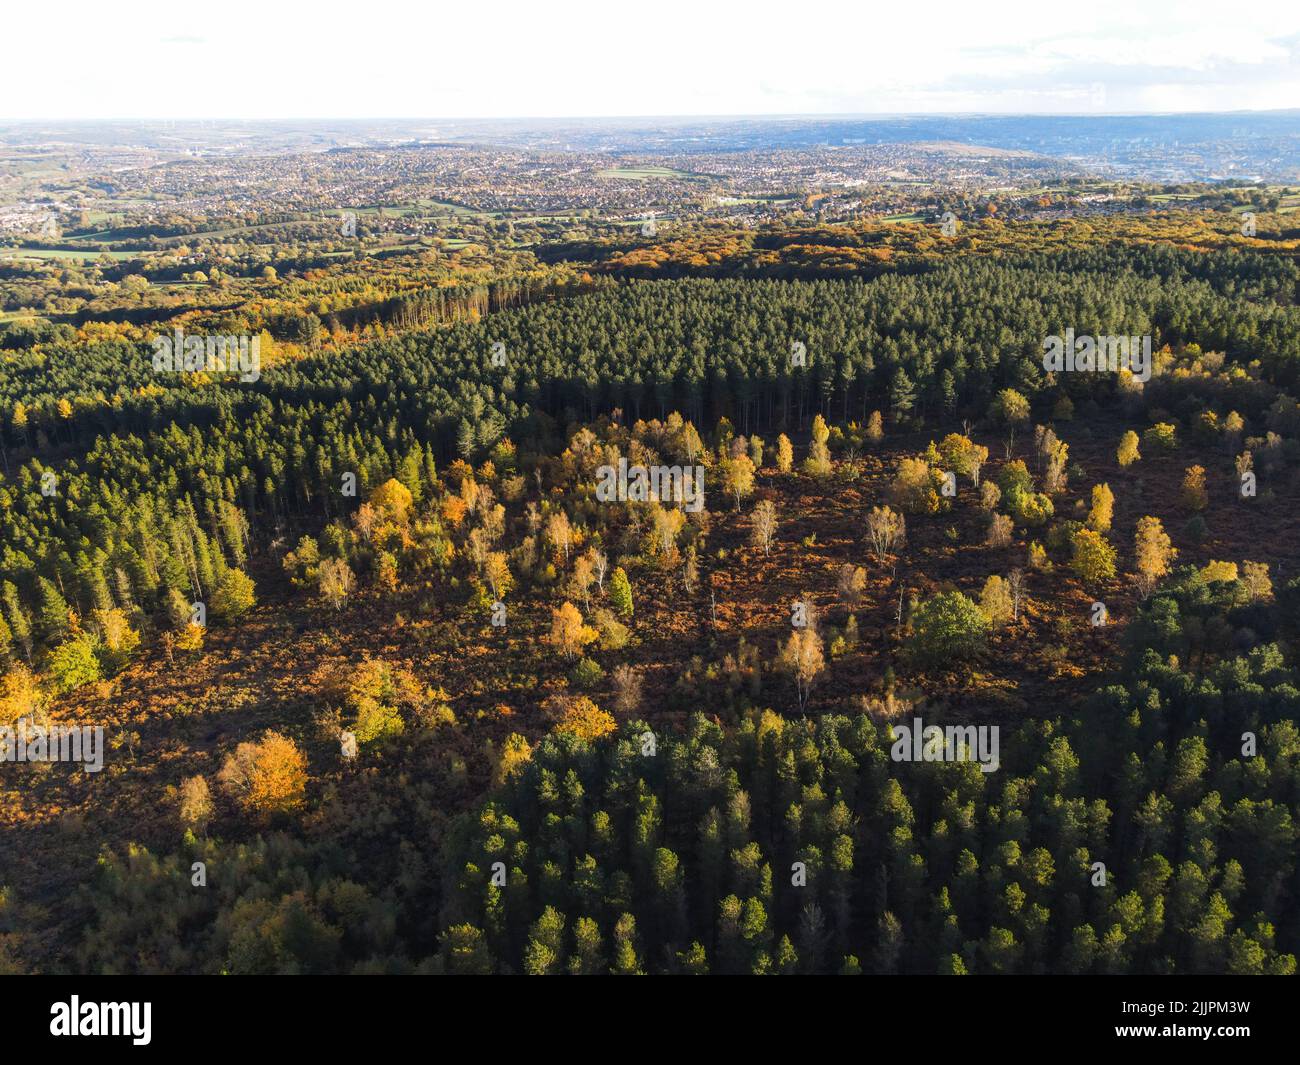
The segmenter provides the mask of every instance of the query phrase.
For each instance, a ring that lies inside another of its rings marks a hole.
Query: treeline
[[[580,287],[568,282],[538,275],[502,279],[481,284],[426,287],[392,297],[376,308],[363,308],[339,315],[341,321],[349,325],[372,318],[398,330],[416,330],[463,321],[475,322],[486,316],[503,310],[526,307],[537,300],[564,295],[575,295],[585,290],[612,287],[609,281]]]
[[[964,261],[913,276],[888,276],[869,282],[688,281],[628,284],[610,291],[496,313],[485,321],[358,346],[346,352],[266,366],[258,383],[153,372],[149,351],[125,343],[16,353],[0,375],[0,398],[6,414],[0,449],[7,474],[0,483],[6,517],[0,549],[0,580],[11,582],[28,613],[39,611],[38,578],[62,585],[69,600],[86,595],[85,574],[107,565],[110,589],[117,570],[137,571],[124,545],[155,520],[139,509],[147,499],[154,515],[170,515],[186,499],[208,529],[224,503],[236,507],[251,528],[253,551],[298,521],[316,525],[355,507],[371,488],[394,476],[415,494],[427,487],[435,464],[454,456],[476,463],[507,434],[527,450],[554,454],[565,426],[619,408],[633,420],[679,410],[700,426],[726,416],[740,433],[802,425],[818,412],[846,422],[881,408],[903,426],[940,415],[983,418],[1000,389],[1014,387],[1044,408],[1066,396],[1081,413],[1115,395],[1115,375],[1075,373],[1054,381],[1041,368],[1041,338],[1072,325],[1078,333],[1155,334],[1157,342],[1227,352],[1227,374],[1155,378],[1150,394],[1188,419],[1203,409],[1236,410],[1249,430],[1296,435],[1300,412],[1281,388],[1293,387],[1300,360],[1300,314],[1281,297],[1297,281],[1296,265],[1276,259],[1197,255],[1153,248],[1134,251],[1122,266],[1101,249],[1012,262]],[[531,290],[499,288],[497,300],[526,299]],[[342,496],[343,475],[355,474],[359,497]],[[806,365],[792,365],[795,342],[806,348]],[[136,601],[154,593],[132,581]],[[1258,359],[1260,371],[1237,369]]]
[[[922,271],[952,255],[1001,257],[1032,254],[1045,255],[1091,247],[1109,247],[1118,259],[1137,246],[1156,245],[1203,252],[1228,250],[1270,257],[1294,258],[1300,242],[1300,229],[1288,224],[1288,215],[1257,216],[1255,236],[1243,236],[1240,215],[1185,210],[1143,214],[1129,213],[1023,222],[987,216],[990,205],[936,203],[923,211],[925,222],[889,223],[877,220],[838,224],[779,224],[757,229],[738,229],[723,223],[687,223],[670,228],[653,238],[637,238],[624,231],[609,236],[550,243],[537,251],[545,261],[589,262],[595,269],[624,277],[663,279],[684,277],[806,279],[842,277],[870,278],[886,273]],[[955,234],[945,237],[938,226],[943,212],[951,208],[958,220]]]
[[[286,396],[325,390],[338,394],[416,387],[472,394],[504,415],[506,405],[527,405],[561,416],[567,407],[585,418],[618,406],[634,416],[662,416],[675,408],[700,423],[728,415],[742,431],[796,421],[818,412],[843,418],[883,406],[899,417],[984,409],[996,391],[1009,386],[1033,394],[1058,385],[1075,399],[1103,399],[1113,393],[1114,375],[1073,374],[1053,384],[1042,369],[1042,339],[1072,326],[1077,334],[1153,335],[1155,346],[1193,342],[1236,361],[1263,360],[1268,380],[1285,387],[1294,383],[1300,354],[1297,312],[1288,300],[1300,276],[1295,263],[1275,257],[1201,254],[1154,246],[1129,250],[1122,262],[1106,248],[1009,260],[962,260],[915,275],[889,275],[867,282],[684,281],[672,284],[628,285],[613,291],[494,315],[491,321],[427,335],[402,336],[357,349],[345,360],[298,364],[266,377],[258,390]],[[21,401],[43,423],[53,422],[58,400],[93,396],[107,384],[108,366],[116,364],[128,387],[152,383],[193,393],[192,381],[154,378],[143,349],[133,361],[119,350],[79,352],[51,348],[39,362],[0,376],[7,443],[14,444],[13,405]],[[415,296],[410,315],[432,314],[439,299],[483,304],[483,295]],[[466,415],[464,400],[442,408],[444,420]],[[495,365],[489,357],[496,341],[505,345],[508,362]],[[139,400],[125,402],[118,420],[130,425]],[[502,286],[495,300],[504,306],[519,296]],[[807,348],[802,366],[791,355],[795,342]],[[227,333],[240,323],[234,318],[218,323]],[[216,402],[200,390],[195,402]]]

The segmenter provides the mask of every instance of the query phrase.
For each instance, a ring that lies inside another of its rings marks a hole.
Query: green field
[[[144,258],[152,253],[144,251],[101,251],[97,249],[77,250],[55,249],[6,248],[0,250],[0,257],[14,259],[28,258],[33,259],[66,259],[93,260],[105,255],[114,260],[126,260]]]
[[[514,222],[520,224],[535,224],[551,222],[576,222],[580,221],[578,216],[570,214],[553,214],[549,215],[513,216],[502,214],[496,216],[497,220]]]
[[[417,202],[419,206],[428,209],[433,209],[455,215],[459,215],[479,217],[485,217],[487,213],[453,203],[431,199],[423,199]]]
[[[615,168],[598,171],[596,176],[603,179],[642,180],[672,178],[693,179],[699,176],[690,173],[663,167],[648,166],[632,168]]]

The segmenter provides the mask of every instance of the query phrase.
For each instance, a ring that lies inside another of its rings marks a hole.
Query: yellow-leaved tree
[[[1093,486],[1091,494],[1091,508],[1087,520],[1088,527],[1100,533],[1104,533],[1110,529],[1113,518],[1114,496],[1108,485],[1104,483]]]
[[[247,813],[260,820],[266,820],[277,814],[293,812],[303,806],[307,780],[307,759],[291,739],[275,731],[268,731],[259,742],[241,742],[234,752],[228,756],[218,776],[221,787]]]
[[[1140,459],[1139,440],[1137,433],[1129,429],[1122,437],[1117,449],[1117,459],[1121,467],[1126,467]]]
[[[390,478],[374,490],[369,501],[374,508],[380,512],[383,517],[400,527],[406,524],[413,499],[411,492],[400,481]]]
[[[1138,521],[1135,536],[1135,559],[1140,587],[1144,595],[1149,594],[1161,578],[1169,572],[1170,566],[1177,554],[1168,535],[1164,531],[1159,518],[1152,516],[1145,516]]]
[[[601,709],[590,699],[585,696],[579,696],[569,703],[555,727],[555,731],[573,735],[581,739],[591,741],[613,732],[617,726],[613,716]]]
[[[567,659],[576,658],[586,646],[598,639],[598,634],[593,627],[585,625],[580,611],[571,603],[567,601],[553,611],[549,642]]]

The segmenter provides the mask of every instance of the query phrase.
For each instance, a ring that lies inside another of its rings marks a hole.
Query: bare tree
[[[1014,525],[1013,521],[1008,515],[994,513],[990,522],[987,534],[987,545],[996,548],[1002,548],[1008,546],[1011,542]]]
[[[572,547],[572,529],[566,513],[562,510],[558,510],[551,513],[546,521],[545,536],[555,550],[561,553],[566,564]]]
[[[352,571],[344,559],[325,559],[319,567],[319,590],[322,597],[337,610],[341,608],[351,593],[355,584],[355,579]]]
[[[611,675],[614,688],[613,707],[619,714],[632,715],[640,708],[643,694],[643,681],[641,675],[632,667],[625,663],[616,667]]]
[[[490,549],[490,542],[488,537],[481,528],[475,528],[469,533],[465,543],[465,554],[473,563],[477,571],[481,571]]]
[[[1034,445],[1036,461],[1036,468],[1041,472],[1045,460],[1049,458],[1055,449],[1058,442],[1056,435],[1050,427],[1037,424],[1034,428]]]
[[[596,577],[598,591],[603,592],[603,584],[608,568],[608,559],[605,553],[592,546],[587,553]]]
[[[1013,620],[1018,620],[1018,614],[1023,594],[1024,570],[1015,567],[1009,574],[1007,580],[1012,599],[1013,613]]]
[[[873,507],[867,519],[868,537],[878,562],[883,562],[885,556],[904,543],[906,536],[906,525],[903,515],[887,507]]]
[[[685,551],[682,573],[683,586],[688,594],[692,594],[699,578],[699,571],[695,549],[693,545]]]
[[[752,516],[752,530],[751,539],[754,545],[762,548],[766,556],[769,552],[778,526],[775,504],[769,500],[762,500],[755,507]]]
[[[800,713],[805,712],[812,685],[825,668],[822,642],[815,630],[810,627],[795,630],[782,650],[778,659],[779,666],[791,675],[795,681]]]

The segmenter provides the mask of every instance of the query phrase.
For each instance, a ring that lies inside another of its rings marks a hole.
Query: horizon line
[[[222,116],[121,116],[96,118],[68,116],[28,118],[0,117],[0,125],[25,125],[43,123],[61,123],[95,125],[110,124],[193,123],[313,123],[512,122],[553,123],[560,122],[737,121],[852,120],[897,121],[928,118],[970,119],[985,118],[1107,118],[1260,116],[1293,114],[1300,118],[1300,106],[1260,109],[1125,111],[901,111],[879,112],[787,112],[680,114],[567,115],[555,116],[527,115],[457,116],[287,116],[261,117]]]

